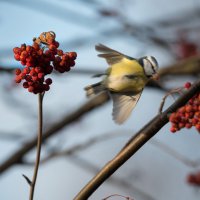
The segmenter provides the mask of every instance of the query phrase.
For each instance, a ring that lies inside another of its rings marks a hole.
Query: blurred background
[[[0,0],[0,22],[1,26],[0,39],[0,109],[1,116],[0,131],[0,167],[1,171],[0,180],[0,200],[18,199],[23,200],[28,199],[29,187],[22,174],[32,178],[35,155],[34,141],[37,133],[37,95],[28,92],[20,86],[14,83],[14,69],[21,66],[14,60],[12,49],[24,43],[31,44],[33,37],[38,37],[43,31],[54,31],[56,35],[56,40],[60,42],[60,47],[66,51],[76,51],[78,55],[75,67],[68,73],[52,75],[53,83],[50,91],[45,94],[44,101],[44,132],[47,136],[42,147],[42,163],[39,170],[35,194],[35,200],[71,200],[89,180],[120,150],[130,137],[146,124],[158,111],[161,101],[167,90],[181,86],[187,81],[194,81],[199,78],[200,70],[199,66],[200,60],[200,0],[176,0],[172,1],[156,0],[81,0],[56,0],[37,0],[33,1],[19,0]],[[132,197],[136,200],[189,200],[197,200],[200,196],[200,192],[197,187],[189,185],[186,180],[187,174],[200,170],[200,153],[199,149],[200,137],[195,129],[182,130],[176,134],[170,133],[168,124],[152,139],[146,144],[122,167],[91,196],[92,200],[102,199],[112,194],[119,194]],[[91,76],[97,73],[102,72],[108,67],[106,61],[97,57],[94,47],[96,43],[101,43],[135,58],[147,55],[152,55],[157,58],[160,66],[160,80],[158,84],[152,84],[146,87],[139,102],[127,122],[120,126],[115,124],[112,120],[112,103],[103,100],[101,105],[93,107],[92,111],[83,111],[89,105],[94,105],[93,100],[88,103],[83,88],[87,85],[100,80]],[[3,168],[9,159],[19,156],[17,160]],[[175,101],[170,96],[166,103],[166,107]],[[29,150],[22,152],[27,145]],[[116,197],[112,199],[123,199]]]

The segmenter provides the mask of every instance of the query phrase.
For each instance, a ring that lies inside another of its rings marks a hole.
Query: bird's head
[[[151,78],[155,75],[157,74],[158,70],[158,63],[156,59],[152,56],[147,56],[143,57],[138,60],[142,67],[143,67],[145,75],[149,78]]]

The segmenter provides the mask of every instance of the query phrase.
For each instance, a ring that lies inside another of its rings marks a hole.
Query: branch
[[[111,161],[107,163],[95,177],[91,180],[89,182],[78,194],[73,200],[77,200],[88,199],[103,182],[107,179],[120,167],[132,156],[150,139],[166,124],[167,124],[169,120],[168,118],[169,114],[175,112],[178,108],[182,106],[192,97],[200,90],[200,80],[193,85],[190,90],[189,90],[172,104],[172,105],[161,114],[156,116],[148,123],[135,135],[131,138],[131,139],[125,146]]]
[[[105,103],[109,100],[109,96],[105,93],[101,93],[101,94],[97,96],[90,100],[86,103],[77,109],[77,110],[70,114],[66,116],[59,122],[54,124],[50,129],[45,132],[44,133],[42,137],[42,143],[43,143],[50,137],[54,135],[63,128],[73,122],[74,122],[85,114],[89,113],[89,112]],[[5,161],[0,165],[0,173],[2,173],[11,167],[12,165],[21,163],[25,154],[31,150],[36,146],[37,142],[37,137],[34,137],[33,139],[18,150]]]
[[[35,187],[37,179],[38,172],[40,161],[41,152],[42,138],[43,122],[43,97],[44,93],[39,93],[38,96],[38,108],[39,106],[38,113],[38,128],[37,145],[37,150],[36,159],[35,163],[33,176],[32,179],[30,186],[29,200],[33,200]]]
[[[156,200],[152,196],[139,188],[135,187],[129,180],[128,178],[123,178],[115,176],[113,176],[107,181],[111,184],[120,188],[123,188],[129,191],[136,196],[141,196],[145,199],[152,200]],[[99,171],[99,167],[98,167],[91,162],[87,160],[77,156],[73,155],[69,157],[71,159],[69,160],[73,162],[78,166],[80,166],[86,170],[91,173],[91,172],[95,174]]]
[[[200,74],[200,55],[196,55],[196,56],[191,57],[178,61],[175,63],[171,65],[166,67],[160,68],[159,72],[159,76],[162,77],[168,76],[170,75],[177,76],[190,75],[195,76],[199,74]]]
[[[177,76],[184,76],[186,75],[195,76],[199,74],[200,74],[200,55],[196,55],[194,56],[180,60],[176,62],[175,63],[165,67],[161,67],[159,70],[159,75],[161,79],[165,77],[170,75]],[[73,74],[75,74],[92,75],[101,73],[102,71],[95,70],[89,69],[86,67],[82,68],[84,69],[75,69],[70,72]],[[9,73],[13,73],[13,71],[17,68],[19,67],[15,66],[7,67],[5,66],[0,66],[0,71],[1,71]]]
[[[64,157],[77,153],[75,152],[80,152],[81,150],[85,150],[98,143],[106,140],[107,141],[114,138],[119,137],[124,137],[131,134],[131,133],[123,131],[123,134],[121,134],[121,131],[118,135],[116,130],[115,132],[110,132],[102,134],[99,135],[89,139],[86,141],[82,143],[78,144],[75,145],[70,148],[59,151],[54,151],[42,159],[41,159],[40,163],[43,164],[56,157],[61,157],[66,156]],[[23,164],[28,165],[34,165],[34,162],[24,161],[23,159]]]
[[[169,146],[159,141],[151,139],[150,143],[158,148],[169,155],[181,162],[183,164],[189,167],[196,168],[200,165],[200,161],[199,159],[195,161],[196,160],[192,160],[181,154],[175,150],[173,149]]]

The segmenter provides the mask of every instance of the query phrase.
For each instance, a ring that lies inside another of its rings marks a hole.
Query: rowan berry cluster
[[[180,108],[175,112],[170,115],[169,120],[171,122],[171,126],[170,130],[173,134],[174,133],[177,131],[178,131],[183,128],[188,128],[188,129],[194,126],[200,134],[200,93],[198,93],[190,99],[185,105]],[[191,87],[191,83],[187,82],[184,87],[187,89],[188,89]]]
[[[200,170],[199,172],[190,174],[187,176],[187,182],[192,185],[197,186],[199,187],[200,185]]]
[[[27,89],[35,94],[44,92],[49,90],[52,82],[52,78],[46,78],[46,75],[51,74],[54,68],[57,72],[63,73],[69,71],[75,64],[75,60],[78,55],[74,52],[68,52],[64,53],[61,49],[58,49],[59,43],[55,39],[55,33],[51,31],[52,32],[45,32],[41,34],[38,38],[34,40],[33,44],[31,45],[22,44],[21,47],[15,47],[13,50],[14,54],[14,58],[21,63],[24,67],[23,69],[16,69],[15,75],[16,73],[15,82],[19,83],[23,81],[23,87]]]

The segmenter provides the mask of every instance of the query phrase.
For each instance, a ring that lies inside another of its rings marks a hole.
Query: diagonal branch
[[[184,94],[178,99],[160,115],[157,115],[140,130],[137,134],[133,136],[125,146],[111,161],[107,163],[93,179],[89,181],[89,182],[77,195],[74,199],[75,200],[79,200],[88,199],[103,182],[107,179],[120,167],[132,156],[150,139],[166,124],[167,124],[169,120],[168,118],[169,114],[175,112],[178,108],[182,106],[192,97],[200,90],[200,80],[193,85],[193,87]]]
[[[108,97],[107,93],[101,93],[101,94],[97,96],[90,100],[86,103],[77,109],[77,110],[63,118],[62,121],[59,122],[53,125],[50,129],[45,132],[44,133],[42,137],[42,143],[43,143],[49,138],[54,135],[63,128],[67,125],[73,122],[81,117],[85,114],[88,113],[94,109],[101,106],[103,104],[109,100],[109,95]],[[0,166],[0,173],[2,173],[10,168],[12,165],[17,164],[22,162],[24,155],[34,148],[36,146],[37,142],[37,137],[34,137],[32,140],[23,146],[12,155],[5,160]]]

